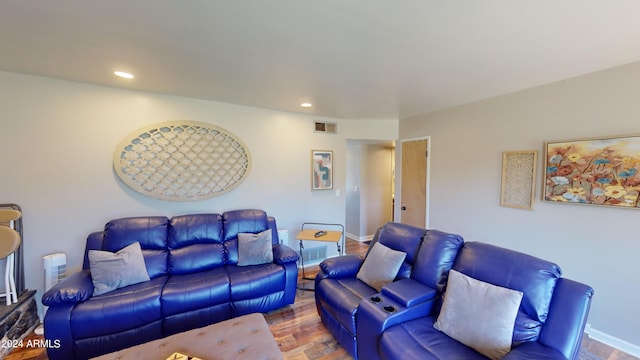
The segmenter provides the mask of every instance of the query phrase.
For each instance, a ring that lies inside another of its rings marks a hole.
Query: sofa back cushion
[[[389,222],[382,226],[375,235],[369,247],[367,254],[372,249],[374,244],[378,242],[393,250],[404,252],[406,256],[403,263],[398,272],[396,279],[402,279],[409,278],[412,272],[417,253],[426,231],[425,229],[420,228],[405,224],[393,222]]]
[[[167,234],[169,219],[162,216],[151,216],[149,217],[133,217],[117,219],[109,221],[105,226],[103,234],[102,250],[114,253],[135,242],[139,242],[141,247],[147,270],[150,278],[155,278],[159,276],[167,274]]]
[[[256,234],[269,229],[269,221],[266,214],[263,210],[251,209],[247,210],[238,210],[225,212],[222,216],[224,230],[223,235],[223,243],[225,247],[227,258],[226,260],[228,264],[238,264],[238,233],[251,233]],[[272,243],[277,244],[277,238],[272,239]]]
[[[556,264],[522,253],[488,244],[476,242],[466,242],[460,251],[457,257],[453,268],[469,277],[495,285],[523,292],[523,296],[513,333],[513,340],[515,344],[527,341],[533,341],[537,340],[542,327],[546,320],[552,296],[557,282],[561,275],[561,270]]]
[[[448,280],[448,273],[454,264],[457,255],[464,242],[461,236],[436,230],[429,230],[425,236],[417,254],[411,278],[412,278],[436,290],[440,293],[443,292]]]
[[[222,216],[218,214],[194,214],[173,217],[170,221],[168,236],[169,259],[168,264],[170,274],[184,274],[209,270],[225,265],[225,249],[223,245],[223,229]]]

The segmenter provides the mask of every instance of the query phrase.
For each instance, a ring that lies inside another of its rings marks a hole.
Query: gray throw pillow
[[[142,253],[140,243],[136,242],[122,249],[115,253],[97,250],[90,250],[88,254],[92,279],[94,287],[94,296],[103,294],[122,287],[150,280]]]
[[[357,274],[357,278],[378,291],[380,291],[384,285],[393,281],[397,275],[406,256],[406,253],[394,250],[376,241],[367,255],[362,266]]]
[[[243,266],[256,265],[273,262],[272,239],[272,229],[268,229],[257,234],[249,233],[238,233],[238,266]]]
[[[515,321],[523,295],[522,292],[494,285],[474,279],[455,270],[450,270],[442,308],[434,327],[456,340],[472,348],[491,359],[499,359],[503,357],[511,350],[511,346]]]

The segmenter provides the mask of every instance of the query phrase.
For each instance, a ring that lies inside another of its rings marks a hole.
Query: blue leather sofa
[[[561,277],[561,269],[555,264],[518,252],[479,242],[466,242],[459,236],[434,230],[426,230],[395,223],[386,223],[376,234],[370,248],[377,240],[393,249],[407,252],[405,263],[396,280],[385,285],[379,293],[355,277],[364,260],[352,255],[328,259],[319,265],[321,269],[316,278],[316,303],[321,319],[327,328],[355,359],[367,360],[384,359],[488,359],[481,354],[448,336],[434,327],[443,303],[449,271],[453,269],[477,280],[510,289],[514,289],[523,293],[514,326],[511,350],[503,359],[577,359],[593,293],[592,287]]]
[[[296,295],[298,254],[278,241],[276,221],[261,210],[238,210],[217,214],[198,214],[177,216],[170,219],[162,216],[123,218],[108,222],[103,231],[90,234],[87,240],[83,270],[72,275],[46,292],[41,300],[48,308],[44,319],[45,337],[52,345],[47,349],[49,360],[86,359],[234,317],[255,312],[267,312],[293,303]],[[140,242],[150,281],[128,286],[94,297],[88,257],[89,250],[104,250],[114,252],[136,241]],[[272,231],[273,263],[238,267],[238,233],[258,233],[268,229]]]

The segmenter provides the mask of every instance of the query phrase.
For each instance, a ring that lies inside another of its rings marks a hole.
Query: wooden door
[[[426,227],[426,205],[427,195],[426,191],[427,177],[427,139],[402,141],[402,157],[401,164],[402,168],[401,185],[401,222],[407,224],[417,226],[422,228]]]

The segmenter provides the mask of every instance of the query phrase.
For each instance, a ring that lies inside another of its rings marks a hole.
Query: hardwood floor
[[[299,290],[294,304],[264,315],[273,334],[286,360],[347,360],[352,359],[327,330],[321,322],[316,310],[313,292]],[[580,359],[591,360],[639,360],[639,359],[584,336]],[[44,350],[37,347],[17,349],[7,356],[5,360],[48,360]],[[366,250],[367,246],[352,240],[347,240],[347,253],[362,255]],[[22,342],[42,340],[39,336],[31,334]],[[306,269],[307,277],[317,273],[317,267],[311,267]],[[303,285],[312,286],[312,281],[307,280]]]

